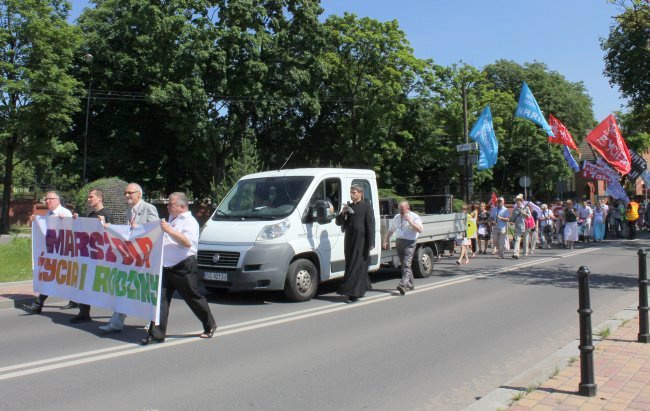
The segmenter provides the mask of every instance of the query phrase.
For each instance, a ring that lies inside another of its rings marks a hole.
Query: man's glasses
[[[138,191],[125,191],[124,194],[127,195],[132,195],[138,193]]]

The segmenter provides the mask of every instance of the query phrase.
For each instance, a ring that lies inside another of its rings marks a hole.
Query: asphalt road
[[[591,271],[591,295],[594,327],[624,308],[637,305],[637,250],[650,244],[646,239],[581,246],[574,250],[543,250],[525,260],[500,260],[490,256],[480,256],[458,268],[451,257],[436,265],[437,275],[416,281],[416,290],[402,297],[394,291],[400,271],[385,269],[373,276],[374,290],[356,304],[345,304],[335,292],[337,283],[323,285],[318,298],[306,303],[288,303],[280,294],[212,295],[209,302],[220,327],[212,340],[199,340],[201,326],[181,299],[172,303],[168,340],[163,344],[141,347],[136,342],[144,336],[142,319],[127,317],[127,329],[121,334],[101,335],[97,327],[107,321],[111,312],[97,309],[92,312],[95,322],[78,325],[68,324],[75,310],[63,311],[53,305],[45,308],[42,315],[29,316],[16,309],[0,309],[0,410],[178,410],[208,409],[231,410],[357,410],[462,409],[553,353],[557,349],[578,337],[576,269],[585,264]]]

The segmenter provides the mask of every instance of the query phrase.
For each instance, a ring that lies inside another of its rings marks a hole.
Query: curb
[[[36,294],[30,292],[29,294],[22,292],[13,294],[9,297],[5,296],[0,296],[0,309],[15,308],[20,308],[22,304],[33,302]],[[31,291],[33,280],[26,280],[24,281],[10,282],[0,283],[0,290],[6,287],[16,286],[21,287],[28,287]]]
[[[512,406],[512,399],[523,391],[517,389],[501,387],[521,387],[538,386],[553,376],[558,370],[562,370],[581,356],[578,348],[580,341],[578,337],[537,364],[530,369],[525,371],[506,382],[471,405],[462,410],[467,411],[505,410]],[[596,326],[593,330],[603,329],[607,327],[613,332],[621,326],[623,322],[637,317],[638,313],[637,307],[631,306],[617,313],[611,318]],[[593,334],[593,343],[596,347],[603,339]],[[521,383],[526,380],[526,384]]]

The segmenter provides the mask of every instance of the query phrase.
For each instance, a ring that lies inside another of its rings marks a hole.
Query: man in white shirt
[[[159,218],[157,210],[155,206],[143,200],[143,191],[140,185],[135,183],[129,183],[124,190],[127,206],[128,206],[126,216],[129,225],[134,228],[145,223],[158,220]],[[99,327],[103,331],[111,333],[118,333],[123,330],[126,314],[114,312],[109,322]]]
[[[592,209],[587,201],[583,200],[578,208],[578,217],[583,220],[583,224],[584,228],[583,233],[583,242],[588,241],[591,236],[591,226],[593,213],[593,209]]]
[[[161,220],[161,228],[164,233],[163,242],[163,267],[161,293],[160,324],[154,326],[153,321],[149,327],[147,338],[140,341],[144,345],[155,343],[162,343],[165,339],[170,305],[174,292],[178,291],[181,296],[193,312],[202,323],[204,331],[199,337],[204,338],[211,338],[217,327],[205,297],[199,293],[197,263],[196,253],[197,254],[199,234],[199,224],[188,209],[189,203],[184,193],[176,192],[169,196],[168,208],[170,221]]]
[[[387,232],[383,246],[384,249],[388,249],[391,237],[395,232],[397,237],[396,244],[397,253],[401,263],[402,273],[402,277],[401,282],[396,286],[401,295],[405,295],[407,289],[414,290],[414,280],[411,267],[415,249],[416,240],[419,234],[423,229],[421,218],[415,213],[410,210],[410,206],[407,201],[403,201],[398,204],[399,214],[395,215]]]
[[[48,191],[46,194],[45,201],[48,211],[46,217],[58,216],[59,218],[72,217],[71,211],[61,205],[59,194],[55,191]],[[23,309],[34,314],[40,314],[42,310],[45,301],[49,296],[40,293],[37,300],[30,305],[24,304]],[[70,301],[64,308],[73,308],[77,305]],[[36,215],[34,214],[30,217],[30,221],[34,222]]]

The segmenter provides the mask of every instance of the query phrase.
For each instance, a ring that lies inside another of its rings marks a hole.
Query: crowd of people
[[[558,199],[551,205],[525,200],[522,194],[515,196],[513,207],[507,207],[503,197],[498,198],[495,205],[489,206],[485,203],[473,204],[463,207],[462,212],[468,213],[468,221],[476,221],[477,230],[469,230],[466,238],[458,239],[457,244],[461,249],[456,264],[468,264],[469,258],[478,254],[487,254],[488,246],[492,248],[491,253],[505,259],[505,251],[512,250],[512,259],[525,258],[529,255],[534,254],[538,246],[542,248],[558,247],[573,249],[576,242],[601,242],[607,237],[635,239],[637,231],[648,228],[650,208],[645,204],[632,200],[626,204],[620,200],[608,199],[601,199],[594,204],[586,198],[575,202],[571,199],[564,201]]]

